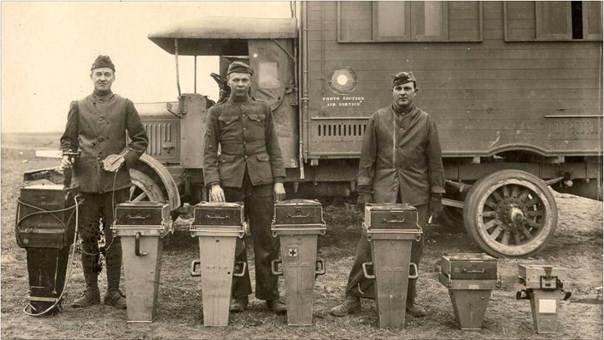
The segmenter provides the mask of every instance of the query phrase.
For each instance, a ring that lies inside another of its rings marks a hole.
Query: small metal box
[[[482,253],[457,253],[459,254],[445,255],[441,257],[441,271],[443,275],[447,276],[452,280],[497,280],[497,259],[486,254]]]
[[[169,206],[166,204],[158,202],[140,201],[142,202],[129,202],[121,203],[116,206],[115,217],[115,225],[141,226],[148,225],[166,225],[171,220]]]
[[[527,289],[546,289],[544,290],[562,288],[562,282],[567,280],[568,274],[568,269],[549,265],[518,264],[519,274],[519,280]]]
[[[282,225],[299,226],[311,224],[324,224],[323,217],[323,211],[321,203],[315,200],[297,199],[293,199],[274,203],[274,225]]]
[[[418,216],[416,208],[408,204],[383,203],[377,204],[366,204],[365,209],[364,224],[366,229],[412,229],[416,230],[420,228],[418,224]]]
[[[15,234],[18,245],[24,248],[63,248],[73,243],[75,222],[75,202],[67,200],[68,192],[63,185],[49,184],[40,185],[40,184],[24,186],[20,190],[20,195],[18,203]]]
[[[239,202],[201,202],[194,206],[194,220],[192,224],[194,226],[210,226],[214,227],[221,226],[241,226],[245,224],[244,213],[244,205]]]

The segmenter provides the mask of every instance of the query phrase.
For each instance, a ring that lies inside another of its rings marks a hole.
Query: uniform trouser
[[[372,261],[371,250],[371,244],[363,234],[359,240],[356,249],[355,258],[348,280],[345,296],[354,297],[359,297],[375,299],[375,292],[374,281],[364,277],[362,267],[362,263]],[[416,264],[419,270],[419,264],[422,256],[424,243],[424,236],[418,241],[413,241],[412,245],[410,261]],[[416,206],[418,213],[418,222],[422,228],[427,222],[429,209],[427,204]],[[416,297],[416,285],[417,279],[409,279],[407,295],[407,304],[413,304]],[[391,255],[396,257],[396,254]]]
[[[242,187],[238,188],[225,187],[224,190],[226,202],[243,202],[246,216],[249,225],[254,248],[255,262],[256,298],[264,300],[275,300],[279,298],[278,285],[278,278],[271,271],[271,261],[279,257],[279,238],[273,238],[270,229],[273,216],[273,184],[252,186],[246,171]],[[232,294],[233,298],[243,298],[252,293],[249,271],[247,264],[243,277],[233,277]],[[238,238],[235,260],[247,262],[247,253],[245,243]]]
[[[108,291],[119,289],[122,260],[122,252],[120,238],[114,237],[110,228],[114,219],[114,209],[117,204],[127,201],[129,197],[129,187],[112,192],[102,193],[81,193],[84,201],[79,208],[79,223],[78,230],[82,244],[82,253],[81,257],[84,275],[87,288],[98,288],[97,283],[98,273],[100,269],[98,266],[98,257],[100,253],[98,246],[98,242],[100,235],[99,223],[102,223],[105,240],[105,248],[106,270],[108,286]]]

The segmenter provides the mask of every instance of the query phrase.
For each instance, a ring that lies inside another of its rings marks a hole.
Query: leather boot
[[[127,307],[126,299],[125,297],[120,290],[108,290],[104,298],[104,304],[107,305],[114,307],[118,309],[126,309]]]
[[[233,298],[230,304],[229,310],[233,313],[239,313],[245,311],[248,305],[249,301],[247,296],[243,296],[245,297],[237,297]]]
[[[81,297],[72,302],[71,306],[74,308],[82,308],[100,304],[100,294],[98,286],[98,273],[100,268],[98,266],[98,255],[87,255],[90,254],[95,254],[92,246],[88,245],[82,244],[83,251],[81,257],[84,277],[86,285],[86,289]]]
[[[276,314],[280,315],[288,313],[287,312],[287,307],[285,303],[284,303],[279,299],[275,300],[267,300],[266,302],[267,308]]]
[[[332,308],[330,311],[330,314],[337,317],[341,317],[357,312],[361,310],[361,303],[359,297],[351,296],[346,296],[345,301],[341,304]]]
[[[426,310],[422,307],[415,304],[415,299],[417,294],[416,289],[416,285],[417,279],[410,279],[409,282],[407,294],[406,308],[406,312],[410,315],[414,317],[425,317],[427,314]]]
[[[122,255],[121,242],[119,237],[115,237],[112,241],[110,246],[106,251],[106,261],[107,281],[108,285],[107,292],[104,299],[105,304],[121,309],[126,309],[126,299],[123,293],[119,289],[121,271],[122,261]]]

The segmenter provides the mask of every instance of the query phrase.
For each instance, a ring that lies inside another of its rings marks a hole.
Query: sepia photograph
[[[1,195],[0,338],[5,339],[383,339],[603,339],[603,327],[603,7],[600,1],[23,1],[1,1]]]

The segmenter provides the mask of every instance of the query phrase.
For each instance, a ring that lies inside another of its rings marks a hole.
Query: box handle
[[[462,271],[463,272],[469,274],[481,274],[485,273],[485,269],[472,269],[468,270],[467,268],[463,268]]]
[[[149,215],[134,215],[128,214],[127,217],[128,219],[135,220],[145,220],[149,218],[151,216]]]
[[[191,262],[190,275],[194,277],[201,276],[201,272],[197,270],[196,270],[200,265],[200,260],[194,260]]]
[[[368,279],[374,279],[376,278],[375,274],[369,274],[368,266],[369,267],[371,267],[371,271],[373,271],[373,263],[371,262],[366,262],[362,263],[362,268],[364,277]]]
[[[138,256],[147,256],[148,254],[149,253],[140,250],[140,243],[141,233],[139,232],[137,232],[135,236],[135,255]]]
[[[279,259],[275,259],[271,261],[271,271],[273,275],[279,276],[283,275],[282,267],[281,269],[282,261]]]
[[[565,301],[569,299],[570,299],[570,298],[572,294],[572,292],[563,292],[564,294],[563,300],[565,300]]]
[[[296,208],[295,210],[295,214],[287,214],[288,218],[307,218],[311,215],[309,214],[303,214],[301,209],[300,208]]]
[[[233,276],[238,277],[243,277],[245,274],[247,265],[246,261],[235,261],[234,265]]]
[[[325,260],[321,258],[320,258],[316,260],[315,275],[315,276],[320,275],[324,275],[326,272]]]
[[[410,271],[409,272],[408,279],[416,279],[419,277],[419,273],[418,268],[416,263],[411,262],[409,265]],[[413,270],[412,272],[411,270],[412,268]],[[414,272],[413,273],[413,274],[410,273]]]
[[[227,219],[228,217],[229,216],[217,215],[206,214],[206,218],[211,219]]]
[[[527,290],[523,289],[516,292],[516,298],[517,300],[526,299],[530,299],[529,292]]]
[[[397,219],[391,219],[389,220],[385,218],[383,220],[384,223],[405,223],[406,221],[406,219],[405,218]]]

